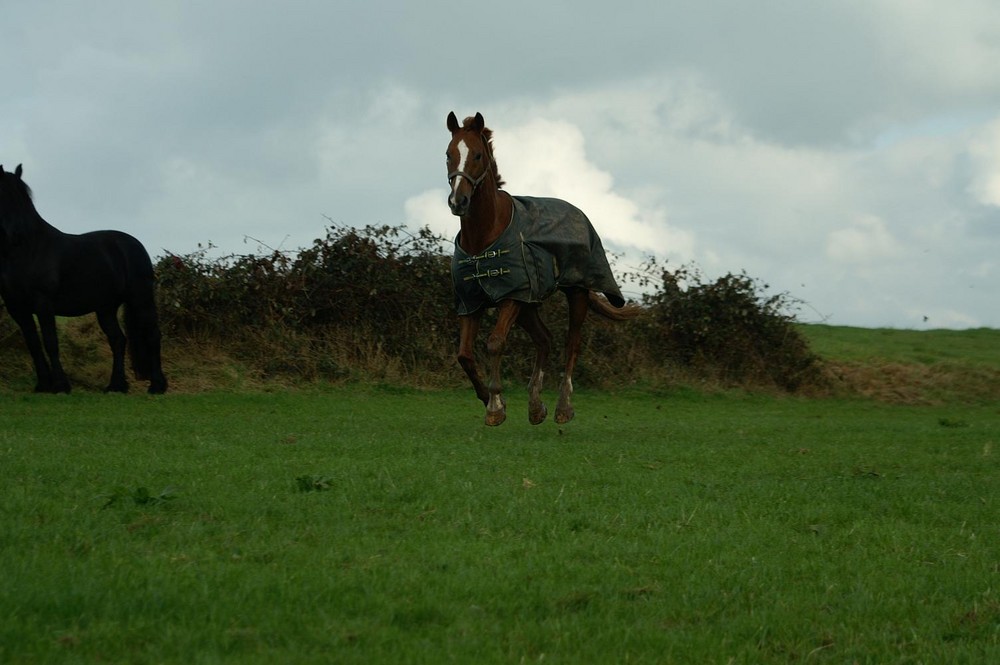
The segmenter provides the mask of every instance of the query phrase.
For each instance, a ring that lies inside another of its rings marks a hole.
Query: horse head
[[[19,164],[13,172],[6,172],[0,164],[0,251],[4,251],[32,227],[37,216],[32,200],[31,190],[22,178],[23,166]]]
[[[466,118],[460,126],[454,112],[450,112],[447,119],[447,126],[452,135],[446,154],[446,160],[450,190],[448,203],[453,215],[462,216],[468,212],[474,192],[486,179],[492,176],[495,187],[500,187],[503,183],[499,176],[492,152],[491,140],[492,132],[485,125],[483,116],[477,112],[475,116]]]
[[[14,171],[10,173],[12,173],[16,178],[21,179],[22,174],[23,172],[22,165],[18,164]],[[0,164],[0,176],[6,173],[3,168],[2,164]]]
[[[13,172],[8,172],[4,170],[2,164],[0,164],[0,205],[9,209],[22,205],[25,199],[30,203],[31,195],[31,191],[22,178],[23,168],[19,163]]]

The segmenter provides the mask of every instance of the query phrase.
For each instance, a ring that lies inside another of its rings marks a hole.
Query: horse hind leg
[[[167,390],[168,382],[162,370],[161,351],[161,339],[158,326],[154,333],[150,333],[150,337],[148,354],[150,358],[151,368],[148,391],[149,394],[164,394]]]
[[[117,315],[117,308],[110,310],[105,310],[97,313],[98,322],[107,339],[112,355],[112,369],[109,382],[104,391],[126,393],[128,389],[128,383],[125,376],[124,363],[126,344],[126,338],[118,322]]]
[[[572,377],[579,354],[582,340],[582,327],[587,315],[589,306],[589,292],[581,289],[574,289],[566,292],[569,306],[569,324],[567,334],[565,353],[565,367],[559,395],[555,418],[557,423],[562,424],[572,420],[575,415],[571,400],[573,390]]]
[[[540,317],[538,306],[524,307],[518,319],[518,323],[530,336],[535,346],[536,353],[530,381],[528,387],[529,397],[528,414],[530,423],[536,425],[544,422],[547,416],[547,409],[541,398],[544,376],[544,369],[550,352],[552,339],[551,334]]]

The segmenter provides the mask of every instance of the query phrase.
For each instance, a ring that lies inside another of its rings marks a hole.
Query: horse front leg
[[[48,391],[55,393],[61,392],[69,393],[71,388],[67,377],[60,361],[59,346],[54,314],[46,311],[37,313],[42,342],[49,361],[50,377]],[[39,385],[35,387],[37,392],[43,383],[41,374],[39,374]],[[36,371],[40,363],[36,358]],[[31,330],[34,338],[34,327],[32,323]]]
[[[569,310],[568,314],[569,322],[566,341],[565,358],[566,363],[557,406],[555,419],[557,423],[562,424],[572,420],[576,413],[571,402],[573,390],[572,377],[579,354],[582,340],[582,327],[587,315],[589,304],[589,294],[586,290],[574,289],[567,292]]]
[[[10,314],[20,329],[33,363],[36,375],[36,384],[34,389],[35,393],[52,392],[52,377],[50,368],[45,356],[34,319],[31,313],[17,312],[11,311]]]
[[[530,336],[535,346],[536,354],[528,387],[529,395],[529,422],[534,425],[542,423],[547,418],[547,409],[541,398],[544,376],[544,370],[551,347],[551,334],[540,317],[538,306],[523,307],[517,322]]]
[[[501,367],[502,356],[505,349],[508,335],[518,317],[521,310],[521,304],[512,300],[505,300],[498,305],[497,321],[487,340],[487,349],[490,361],[489,399],[487,403],[486,424],[490,426],[496,426],[502,424],[506,418],[506,405],[502,396]]]
[[[457,360],[471,381],[478,399],[486,406],[489,402],[489,392],[480,375],[475,359],[475,343],[480,327],[483,310],[479,310],[472,314],[459,317],[460,333],[460,339]]]

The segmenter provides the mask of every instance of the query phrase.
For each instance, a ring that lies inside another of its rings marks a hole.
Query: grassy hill
[[[857,394],[882,401],[911,404],[956,402],[983,403],[1000,400],[1000,330],[988,329],[918,331],[894,329],[874,329],[821,325],[802,325],[798,328],[807,339],[813,351],[825,360],[835,391]]]
[[[930,330],[922,331],[880,328],[874,329],[810,324],[799,326],[800,330],[808,339],[814,351],[823,357],[831,360],[860,362],[881,361],[929,365],[945,362],[955,362],[969,365],[1000,369],[1000,330],[984,328],[965,330]]]

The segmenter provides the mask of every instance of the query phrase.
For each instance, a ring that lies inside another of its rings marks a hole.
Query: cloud
[[[585,212],[606,244],[621,250],[628,249],[665,255],[691,256],[694,245],[694,234],[674,228],[667,223],[665,210],[661,208],[646,208],[616,191],[613,176],[590,161],[586,154],[584,136],[580,129],[567,121],[536,118],[511,127],[496,126],[494,144],[497,164],[506,182],[505,190],[514,194],[559,198],[569,201]],[[446,226],[446,190],[437,188],[409,198],[404,205],[408,223],[427,226],[439,232]],[[452,235],[457,227],[457,219],[452,218],[447,224]]]
[[[622,247],[667,254],[688,256],[693,252],[694,239],[692,234],[675,229],[668,224],[666,211],[661,208],[644,208],[617,191],[612,175],[592,162],[586,154],[584,135],[580,129],[568,121],[538,118],[521,125],[505,129],[501,127],[495,141],[497,162],[507,182],[506,189],[514,193],[559,198],[569,201],[585,212],[605,241]]]
[[[551,4],[514,0],[489,16],[487,35],[505,48],[458,60],[467,50],[443,0],[411,5],[400,1],[263,3],[249,11],[233,0],[147,4],[112,0],[93,7],[57,0],[10,4],[0,25],[0,74],[7,92],[0,101],[0,162],[24,164],[44,216],[71,233],[102,227],[128,229],[150,245],[183,252],[211,239],[224,251],[247,251],[246,234],[291,249],[322,235],[323,214],[342,224],[425,224],[451,239],[459,226],[445,205],[444,116],[482,111],[495,132],[499,165],[512,193],[563,197],[585,210],[612,250],[698,264],[708,277],[741,270],[800,297],[845,325],[922,325],[918,311],[939,322],[1000,324],[995,301],[1000,201],[1000,4],[993,0],[871,0],[867,2],[812,3],[676,0],[622,5],[585,0],[571,15]]]
[[[972,181],[968,189],[976,200],[984,205],[1000,207],[1000,117],[985,126],[973,136],[969,146],[969,154],[973,170]]]
[[[887,259],[895,255],[898,250],[898,244],[888,231],[884,221],[873,215],[862,215],[855,219],[850,226],[833,231],[827,236],[826,253],[827,257],[839,263],[864,264]]]
[[[426,226],[436,233],[449,240],[457,235],[459,228],[459,220],[451,214],[446,203],[448,192],[446,188],[428,190],[409,198],[405,201],[404,206],[406,224],[414,229]]]
[[[976,224],[969,187],[969,138],[983,124],[976,113],[889,124],[878,141],[830,146],[785,142],[742,122],[731,100],[708,79],[690,71],[677,71],[555,92],[544,98],[510,100],[494,107],[456,108],[460,115],[481,109],[495,131],[498,163],[512,193],[556,195],[574,202],[587,212],[606,240],[625,241],[627,266],[644,250],[669,259],[672,266],[695,262],[709,278],[742,270],[809,303],[804,313],[865,325],[924,325],[923,316],[932,314],[933,325],[965,325],[980,321],[988,280],[981,271],[963,273],[948,266],[981,265],[992,255],[988,245],[969,237]],[[453,237],[458,222],[446,214],[444,188],[412,198],[407,204],[408,219],[437,218]],[[977,174],[991,173],[994,151],[983,149]],[[626,220],[619,230],[601,228],[605,219]]]

